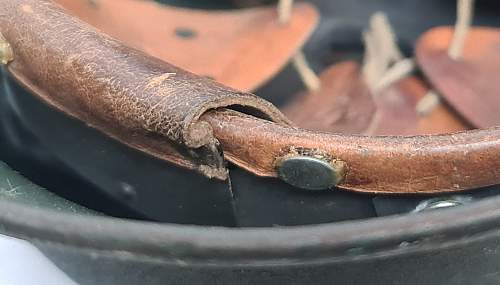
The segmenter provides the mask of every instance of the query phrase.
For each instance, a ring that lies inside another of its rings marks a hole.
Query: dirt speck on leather
[[[160,85],[163,82],[171,77],[176,75],[176,73],[164,73],[164,74],[157,76],[151,79],[146,86],[146,88],[153,88]]]

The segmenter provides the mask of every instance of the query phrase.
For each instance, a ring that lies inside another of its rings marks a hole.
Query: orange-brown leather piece
[[[320,77],[321,85],[321,89],[314,92],[302,92],[288,105],[283,110],[284,114],[299,127],[306,129],[320,131],[353,134],[362,133],[368,128],[376,110],[375,104],[369,91],[360,79],[358,64],[355,62],[349,61],[334,65],[321,73]]]
[[[373,135],[403,135],[408,136],[434,134],[441,134],[462,131],[470,129],[468,125],[447,106],[443,104],[438,105],[427,114],[423,115],[418,115],[416,109],[417,104],[429,91],[429,87],[419,78],[415,76],[409,76],[396,82],[378,93],[376,102],[381,116],[379,125],[374,131]]]
[[[416,111],[417,102],[425,96],[430,89],[420,79],[414,76],[409,76],[394,83],[380,91],[376,95],[372,94],[364,81],[357,62],[347,61],[331,66],[320,75],[321,89],[314,92],[303,92],[282,110],[288,118],[298,126],[304,129],[335,133],[352,134],[383,135],[408,135],[444,133],[464,130],[468,127],[453,113],[444,105],[438,106],[428,114],[424,116],[419,116]]]
[[[315,7],[308,3],[297,3],[287,24],[279,24],[276,6],[263,7],[226,11],[208,11],[180,8],[159,4],[151,0],[99,0],[97,5],[91,5],[88,0],[56,0],[77,16],[107,34],[117,38],[127,44],[198,75],[208,76],[225,85],[243,91],[253,91],[275,75],[303,45],[316,26],[319,17]],[[187,37],[181,37],[176,34],[185,30],[192,34]]]
[[[420,67],[435,87],[451,105],[475,127],[483,128],[500,125],[500,82],[497,77],[500,72],[500,30],[493,28],[474,27],[468,32],[462,56],[457,61],[448,56],[448,48],[452,40],[453,32],[453,27],[439,27],[426,32],[418,41],[416,48],[416,56]]]
[[[58,109],[79,119],[113,137],[136,148],[163,159],[197,170],[210,177],[227,178],[227,173],[217,140],[213,136],[211,128],[207,123],[197,120],[208,109],[235,105],[243,106],[264,118],[287,124],[285,117],[271,104],[253,95],[239,92],[219,84],[212,80],[194,75],[137,50],[125,46],[119,42],[97,31],[86,24],[70,16],[57,5],[48,0],[10,0],[0,2],[0,31],[13,48],[15,60],[9,64],[8,69],[13,76],[43,100]]]
[[[385,137],[351,136],[321,133],[283,126],[228,110],[223,110],[206,113],[202,118],[211,124],[214,129],[214,133],[221,143],[227,158],[241,167],[262,176],[276,177],[276,162],[283,156],[302,150],[346,162],[347,167],[345,178],[338,187],[360,192],[396,194],[433,193],[453,192],[500,183],[500,128],[473,131],[443,135],[404,137],[391,136]]]

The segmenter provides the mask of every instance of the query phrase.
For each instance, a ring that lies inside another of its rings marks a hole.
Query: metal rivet
[[[345,163],[341,161],[335,161],[329,162],[325,160],[308,156],[292,156],[282,159],[278,164],[278,174],[281,179],[291,185],[300,188],[310,190],[321,190],[328,189],[339,184],[344,179]]]
[[[180,27],[175,29],[175,34],[179,37],[185,39],[190,39],[196,37],[196,31],[192,30],[193,29],[182,27]]]
[[[4,35],[0,34],[0,63],[4,65],[5,65],[14,59],[14,54],[11,46],[10,45],[3,36]]]
[[[454,207],[468,204],[472,202],[472,198],[467,196],[454,196],[450,197],[440,197],[422,201],[415,208],[412,212],[416,213],[434,210]]]

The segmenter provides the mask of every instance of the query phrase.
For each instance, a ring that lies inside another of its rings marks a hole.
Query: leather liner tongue
[[[419,40],[416,47],[417,60],[422,70],[442,96],[462,115],[474,126],[480,128],[492,127],[500,124],[500,98],[498,94],[500,90],[500,82],[497,77],[500,72],[500,30],[492,28],[473,28],[468,32],[461,58],[453,59],[449,56],[448,51],[453,35],[453,27],[439,27],[431,30],[424,34]]]

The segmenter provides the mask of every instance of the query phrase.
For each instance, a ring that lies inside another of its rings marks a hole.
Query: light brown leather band
[[[347,136],[306,131],[288,126],[288,121],[270,104],[252,95],[238,92],[201,77],[193,75],[127,47],[65,14],[62,10],[47,0],[12,0],[0,2],[0,30],[13,47],[16,59],[8,66],[11,74],[48,103],[129,145],[180,165],[195,168],[208,176],[225,178],[225,170],[218,147],[220,141],[226,158],[257,175],[276,176],[276,162],[282,157],[299,150],[344,161],[347,167],[345,177],[339,187],[362,192],[379,193],[431,193],[456,191],[500,183],[500,128],[482,130],[446,135],[410,137],[377,137]],[[245,106],[250,115],[225,109],[207,112],[209,110],[233,105]]]
[[[345,162],[347,167],[345,178],[339,187],[361,192],[376,193],[391,193],[395,194],[452,192],[500,183],[500,128],[471,131],[453,134],[406,137],[382,137],[352,136],[313,132],[285,126],[247,116],[233,111],[215,111],[205,115],[202,118],[212,125],[215,135],[222,144],[226,158],[243,168],[262,176],[277,177],[276,164],[278,159],[298,150],[305,150],[309,153],[315,153]]]

